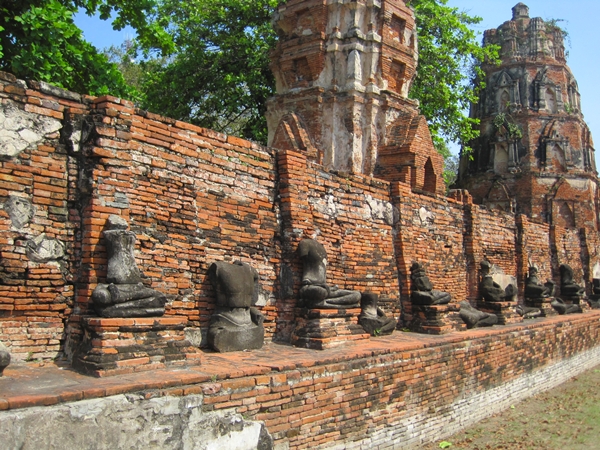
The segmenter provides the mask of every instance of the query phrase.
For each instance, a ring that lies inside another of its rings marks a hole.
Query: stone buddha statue
[[[237,261],[232,264],[223,261],[214,263],[209,267],[208,274],[216,294],[216,306],[211,318],[207,337],[209,345],[215,350],[221,352],[235,351],[261,348],[264,342],[264,316],[255,307],[257,295],[258,272],[247,264]]]
[[[136,238],[134,233],[127,230],[128,226],[127,222],[119,216],[112,215],[108,218],[106,229],[103,233],[108,259],[107,276],[106,283],[98,284],[92,294],[93,307],[99,316],[106,317],[149,317],[162,316],[165,311],[166,298],[164,294],[143,285],[140,272],[138,268],[133,254]]]
[[[512,282],[507,282],[505,288],[495,281],[491,273],[491,264],[487,261],[483,260],[480,265],[481,280],[479,286],[480,293],[484,300],[490,302],[504,302],[513,301],[514,298],[517,292],[516,287]]]
[[[566,297],[569,299],[578,299],[582,297],[585,293],[584,288],[573,281],[573,269],[569,265],[565,264],[561,264],[559,270],[560,268],[560,281],[561,279],[560,290],[561,296]]]
[[[321,309],[342,309],[355,308],[359,307],[361,296],[360,292],[356,291],[346,290],[327,284],[326,277],[327,256],[324,246],[318,242],[312,239],[303,239],[298,246],[298,253],[303,262],[303,267],[302,286],[299,292],[299,297],[304,306],[308,308]]]
[[[437,290],[434,290],[432,284],[427,276],[423,265],[417,262],[413,262],[410,269],[411,273],[411,300],[413,304],[422,305],[433,305],[446,304],[451,301],[451,296],[449,293]]]
[[[526,277],[524,294],[526,298],[535,299],[539,299],[553,297],[555,289],[555,285],[553,281],[549,280],[543,284],[539,281],[538,274],[538,268],[534,265],[530,265],[528,272],[528,276]]]
[[[362,326],[364,330],[373,336],[387,335],[392,334],[398,321],[390,317],[386,317],[385,313],[378,307],[378,295],[373,293],[363,293],[361,297],[361,312],[358,319],[358,323]]]

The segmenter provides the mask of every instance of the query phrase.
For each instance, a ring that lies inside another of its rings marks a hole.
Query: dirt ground
[[[485,450],[492,449],[531,450],[559,450],[600,449],[600,365],[554,389],[525,400],[512,406],[507,410],[482,421],[472,427],[454,435],[440,440],[423,448],[423,450],[446,448],[451,450],[458,449]]]

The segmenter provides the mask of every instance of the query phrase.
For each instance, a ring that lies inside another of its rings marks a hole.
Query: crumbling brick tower
[[[272,55],[272,67],[277,83],[277,94],[268,102],[269,145],[276,148],[300,151],[329,169],[350,173],[374,175],[387,180],[409,182],[414,189],[438,193],[445,192],[442,178],[443,160],[434,149],[425,118],[419,114],[417,103],[407,97],[417,66],[417,38],[413,11],[401,0],[290,0],[279,6],[274,18],[275,27],[279,35],[279,43]]]
[[[513,17],[498,28],[485,31],[484,45],[496,44],[501,47],[501,65],[483,64],[485,86],[478,104],[472,107],[471,115],[480,119],[481,136],[473,143],[472,158],[465,154],[461,155],[458,186],[468,189],[476,203],[486,204],[489,208],[525,214],[535,221],[566,227],[598,229],[598,182],[591,134],[583,119],[577,83],[566,62],[562,31],[555,24],[529,17],[529,8],[521,2],[512,9]]]

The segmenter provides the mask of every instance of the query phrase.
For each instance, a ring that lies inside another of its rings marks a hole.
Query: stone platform
[[[100,377],[175,367],[201,364],[201,353],[186,340],[184,329],[187,323],[186,317],[126,318],[95,318],[89,317],[82,320],[84,338],[73,360],[73,367],[80,372]]]
[[[421,305],[411,304],[412,321],[409,326],[410,330],[416,332],[437,335],[448,333],[454,331],[466,330],[466,326],[459,315],[460,307],[458,303],[448,303],[450,304],[432,305]]]
[[[296,308],[295,312],[296,322],[296,326],[291,338],[291,342],[294,346],[320,350],[339,346],[350,341],[368,340],[370,336],[358,323],[358,317],[361,311],[361,308],[343,309],[316,309]]]
[[[483,418],[507,408],[519,400],[551,388],[600,363],[600,310],[583,314],[534,319],[519,324],[454,332],[439,336],[401,332],[375,339],[358,340],[343,346],[317,351],[268,342],[262,349],[245,352],[215,353],[203,351],[203,365],[161,369],[100,378],[83,375],[58,362],[11,364],[0,379],[0,433],[8,443],[28,443],[19,448],[95,448],[100,449],[156,447],[171,449],[183,448],[182,440],[203,427],[221,426],[223,417],[239,415],[246,421],[260,421],[273,438],[275,448],[303,449],[308,448],[352,447],[365,449],[389,447],[390,435],[406,449],[422,447],[425,442],[436,442]],[[233,448],[223,444],[214,448]],[[190,442],[205,442],[198,438]]]

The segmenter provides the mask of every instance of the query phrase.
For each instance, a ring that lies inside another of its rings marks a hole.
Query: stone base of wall
[[[437,335],[443,334],[454,331],[466,330],[466,326],[459,315],[460,308],[459,304],[452,303],[441,305],[411,305],[412,316],[412,320],[409,325],[410,330],[416,332]]]
[[[295,312],[296,322],[296,326],[291,338],[291,342],[294,346],[320,350],[339,346],[349,341],[357,341],[369,339],[369,335],[358,323],[358,317],[361,311],[359,308],[351,309],[313,309],[297,308]]]
[[[85,318],[82,323],[84,332],[83,341],[73,360],[73,366],[77,371],[96,376],[107,376],[174,367],[201,364],[201,353],[186,339],[184,329],[188,320],[184,317],[158,317],[156,318]]]
[[[8,367],[0,381],[0,435],[15,448],[29,449],[58,447],[106,449],[159,446],[166,449],[192,448],[188,443],[212,439],[210,448],[234,448],[229,438],[236,434],[249,444],[245,448],[258,448],[261,435],[273,437],[274,449],[412,449],[444,438],[523,399],[554,387],[600,364],[600,311],[526,321],[521,324],[470,330],[438,336],[398,333],[320,351],[267,343],[263,349],[247,352],[205,353],[202,366],[108,378],[83,377],[68,370],[37,368],[38,372]],[[243,417],[244,424],[226,418]],[[263,433],[256,424],[264,423]]]
[[[494,314],[498,316],[498,324],[501,325],[513,324],[522,322],[523,318],[516,312],[517,302],[488,302],[481,300],[477,301],[477,308],[483,312]]]

